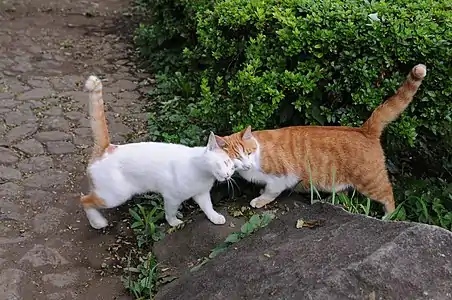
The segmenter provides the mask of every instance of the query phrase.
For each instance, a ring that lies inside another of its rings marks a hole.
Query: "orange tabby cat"
[[[406,108],[412,100],[426,74],[426,65],[418,64],[411,71],[402,85],[393,96],[377,107],[368,120],[359,128],[336,126],[297,126],[271,130],[256,131],[252,132],[250,126],[243,131],[224,137],[218,137],[219,144],[229,155],[233,159],[239,174],[247,180],[266,185],[261,195],[250,202],[251,207],[260,208],[271,202],[285,190],[300,184],[307,190],[310,186],[310,180],[318,190],[329,192],[333,190],[340,191],[352,187],[356,188],[359,192],[384,205],[386,214],[392,213],[395,209],[392,187],[386,170],[384,153],[380,143],[380,137],[386,125],[395,120]]]

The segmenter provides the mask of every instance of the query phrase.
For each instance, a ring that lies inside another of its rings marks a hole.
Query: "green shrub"
[[[149,19],[136,30],[135,43],[145,60],[156,74],[156,86],[150,93],[152,108],[150,123],[150,134],[152,139],[195,145],[203,144],[210,129],[221,135],[242,129],[249,124],[255,129],[272,128],[291,125],[344,125],[359,126],[368,118],[372,110],[396,90],[414,65],[421,63],[427,65],[428,73],[414,101],[396,122],[390,125],[383,138],[392,171],[394,166],[401,167],[400,174],[408,174],[402,162],[428,169],[427,175],[451,178],[452,160],[449,150],[452,146],[452,2],[445,0],[382,1],[330,0],[323,1],[305,0],[140,0],[140,4],[148,13]],[[434,215],[446,216],[427,222],[438,223],[449,221],[449,205],[438,206],[445,201],[427,197],[422,193]],[[421,220],[414,199],[405,202],[405,217],[411,220]],[[410,172],[425,176],[425,170],[418,169]]]
[[[396,123],[391,125],[389,132],[400,141],[413,145],[418,133],[440,137],[450,131],[452,114],[450,98],[452,91],[452,5],[450,1],[427,1],[423,0],[382,2],[358,1],[269,0],[170,1],[162,0],[150,2],[141,1],[152,12],[151,25],[143,25],[137,30],[136,43],[155,70],[167,72],[158,81],[158,87],[153,95],[157,101],[155,124],[164,122],[165,127],[153,132],[159,139],[176,134],[188,124],[197,127],[189,129],[196,139],[203,130],[211,129],[227,132],[238,130],[249,124],[257,129],[294,124],[335,124],[359,126],[382,100],[393,93],[403,80],[411,67],[420,62],[428,66],[428,75],[415,101]],[[167,56],[169,50],[176,50],[173,56]]]

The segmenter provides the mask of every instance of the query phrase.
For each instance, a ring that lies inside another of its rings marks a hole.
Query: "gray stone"
[[[125,80],[121,79],[114,83],[114,85],[120,89],[129,90],[129,91],[132,90],[136,89],[136,84],[131,81],[127,80]]]
[[[41,142],[58,141],[67,141],[71,140],[71,135],[67,133],[59,131],[47,131],[45,132],[38,132],[35,136],[36,139]]]
[[[72,143],[64,141],[57,141],[53,142],[47,142],[46,145],[49,152],[53,154],[59,154],[72,153],[76,151],[76,149],[74,145]]]
[[[269,226],[236,243],[225,252],[219,255],[194,272],[187,271],[178,279],[163,287],[156,295],[155,300],[228,299],[361,299],[452,299],[452,233],[439,227],[413,223],[383,221],[360,215],[352,215],[334,206],[318,203],[313,205],[299,204],[295,207],[291,207],[289,212],[272,221]],[[318,227],[297,229],[295,225],[300,218],[304,220],[317,220],[323,223]],[[193,239],[203,239],[203,235],[186,236],[183,230],[172,234],[178,235],[181,243],[194,243]],[[176,255],[172,248],[168,247],[166,256]]]
[[[34,219],[33,222],[34,231],[38,233],[45,233],[56,230],[61,221],[67,214],[64,210],[53,207],[49,207],[45,212],[37,214]]]
[[[28,139],[30,140],[26,140],[16,145],[15,147],[20,150],[30,155],[37,155],[42,154],[44,153],[44,149],[41,143],[34,139]]]
[[[17,97],[17,99],[21,101],[30,100],[37,100],[49,97],[52,95],[53,91],[53,90],[46,88],[36,88],[22,94]]]
[[[52,293],[47,295],[47,299],[50,300],[70,300],[77,299],[77,293],[71,290],[67,290],[63,292],[58,292]]]
[[[113,120],[109,122],[109,129],[111,133],[112,136],[119,135],[126,135],[131,133],[133,131],[121,122],[116,120]]]
[[[72,112],[68,112],[65,114],[66,118],[67,118],[72,121],[77,121],[83,118],[85,118],[85,114],[82,113],[77,111],[70,111]]]
[[[34,157],[21,161],[18,165],[18,167],[21,171],[26,172],[34,172],[41,171],[53,168],[53,162],[51,157],[45,156],[37,156],[39,157]]]
[[[20,284],[23,278],[26,274],[25,272],[17,269],[3,269],[0,274],[0,299],[11,300],[16,300],[22,299],[19,293]]]
[[[0,95],[6,96],[4,97],[0,97],[0,99],[3,99],[0,102],[0,107],[3,108],[11,108],[16,106],[17,104],[17,103],[13,98],[12,100],[13,96],[9,97],[10,94],[1,93]]]
[[[64,257],[59,254],[57,250],[45,246],[40,244],[37,244],[22,257],[19,261],[20,265],[25,262],[29,262],[34,267],[39,267],[43,266],[50,265],[54,267],[67,264],[69,263]]]
[[[59,107],[53,107],[48,110],[44,112],[43,113],[43,114],[51,116],[61,116],[63,114],[63,110]]]
[[[37,124],[33,123],[27,123],[29,124],[24,124],[13,128],[7,133],[6,138],[9,142],[14,142],[18,140],[22,139],[34,134],[37,130]]]
[[[126,105],[131,102],[139,100],[140,94],[137,92],[126,91],[124,92],[119,93],[117,97],[121,99],[123,100],[117,102],[123,104],[121,105]]]
[[[59,186],[64,185],[69,177],[69,173],[65,171],[60,171],[51,169],[47,170],[37,173],[36,173],[27,178],[23,182],[24,186],[34,188],[47,188]]]
[[[29,190],[24,193],[24,200],[26,203],[34,208],[38,208],[47,207],[54,200],[55,194],[50,192],[39,190]]]
[[[20,180],[22,176],[21,175],[20,171],[19,171],[16,169],[9,167],[0,166],[0,179],[8,181],[13,180]]]
[[[0,217],[4,217],[5,219],[10,220],[19,221],[17,222],[28,220],[27,216],[16,199],[14,198],[21,195],[14,195],[14,196],[10,198],[2,199],[1,204],[0,213]]]
[[[9,198],[15,196],[19,196],[22,191],[23,191],[23,187],[11,182],[6,182],[8,183],[1,184],[0,187],[0,197],[3,198],[7,197]]]
[[[51,116],[43,120],[43,126],[45,129],[46,130],[59,130],[66,131],[70,129],[70,125],[68,121],[62,117],[57,117]]]
[[[27,73],[33,70],[33,66],[28,62],[22,62],[18,64],[11,67],[11,70],[18,72],[25,73]]]
[[[34,87],[37,88],[51,89],[51,86],[49,82],[42,79],[30,79],[28,82],[29,85]]]
[[[82,84],[83,80],[80,76],[66,75],[62,77],[51,78],[51,82],[56,90],[60,90],[63,91],[65,90],[70,91],[77,90],[80,85]]]
[[[22,111],[12,111],[5,116],[5,122],[9,125],[19,125],[24,123],[35,122],[37,121],[37,119],[33,112],[29,111],[25,113]]]
[[[25,91],[30,90],[30,88],[18,80],[16,79],[11,79],[11,78],[7,80],[6,84],[8,88],[8,92],[15,94],[20,93]]]
[[[84,111],[87,111],[88,103],[88,96],[86,92],[78,91],[73,91],[69,92],[64,92],[59,95],[59,97],[61,97],[63,101],[61,102],[70,104],[75,108],[83,108]]]
[[[68,286],[76,282],[77,280],[78,274],[75,272],[67,271],[63,273],[61,273],[47,274],[42,277],[43,282],[49,283],[57,287],[63,288]]]
[[[0,164],[12,164],[18,161],[19,158],[15,152],[9,149],[4,147],[0,147]]]

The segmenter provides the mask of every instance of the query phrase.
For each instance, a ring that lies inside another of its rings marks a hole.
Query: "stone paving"
[[[90,228],[78,201],[80,192],[86,192],[85,165],[92,142],[87,113],[87,95],[81,88],[88,75],[95,74],[103,78],[109,125],[113,142],[135,141],[146,138],[146,115],[140,94],[148,88],[142,84],[146,76],[138,72],[130,60],[132,56],[129,44],[119,37],[118,18],[130,4],[126,1],[102,0],[96,2],[76,1],[18,0],[0,2],[0,292],[0,300],[27,299],[129,299],[117,274],[100,271],[111,254],[108,250],[115,242],[122,222],[116,222],[106,231],[97,231]]]

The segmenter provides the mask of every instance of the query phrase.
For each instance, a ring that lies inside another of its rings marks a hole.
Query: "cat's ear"
[[[213,151],[213,150],[221,148],[217,142],[217,138],[213,132],[210,132],[209,138],[208,141],[207,148],[209,151]]]
[[[215,135],[214,134],[217,145],[221,148],[224,148],[226,146],[226,142],[224,138],[223,138],[219,136]]]
[[[242,140],[249,140],[253,138],[253,136],[251,131],[251,127],[250,125],[243,131],[242,132]]]

